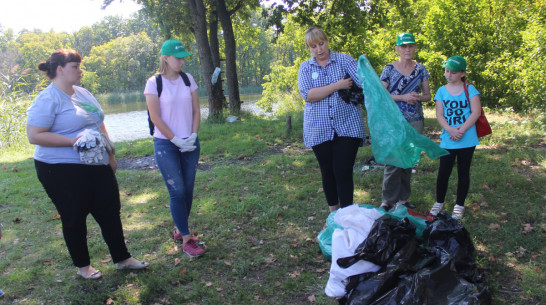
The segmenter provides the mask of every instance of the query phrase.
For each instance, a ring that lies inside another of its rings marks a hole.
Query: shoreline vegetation
[[[236,123],[203,123],[199,134],[202,150],[196,182],[191,226],[194,234],[204,241],[207,253],[199,259],[192,259],[182,253],[181,246],[171,239],[173,226],[168,205],[168,196],[158,171],[120,169],[117,173],[122,203],[121,215],[129,249],[134,256],[143,258],[151,264],[148,270],[130,272],[116,271],[96,224],[90,219],[88,241],[94,266],[103,272],[103,278],[97,281],[84,281],[78,277],[64,246],[59,217],[36,177],[32,157],[33,148],[22,137],[19,144],[0,151],[0,186],[2,190],[0,205],[0,220],[4,225],[0,242],[0,287],[5,293],[3,302],[23,304],[280,304],[338,304],[324,295],[330,263],[322,257],[316,238],[329,214],[321,190],[320,173],[313,154],[302,143],[302,113],[291,113],[293,130],[287,133],[284,115],[260,116],[244,113]],[[525,114],[497,110],[486,112],[493,128],[493,135],[482,139],[471,168],[471,184],[464,223],[475,244],[478,267],[486,270],[494,304],[541,304],[546,300],[544,270],[545,195],[543,190],[546,183],[546,116],[538,111]],[[426,212],[434,201],[434,190],[438,161],[423,156],[413,177],[411,202],[417,205],[416,211]],[[371,146],[359,149],[355,174],[355,202],[378,205],[380,201],[382,170],[359,171],[358,165],[371,155]],[[150,138],[133,141],[116,143],[118,160],[138,160],[154,155]],[[440,130],[431,108],[426,108],[425,134],[437,142]],[[455,197],[454,184],[448,189],[447,208],[451,208]]]

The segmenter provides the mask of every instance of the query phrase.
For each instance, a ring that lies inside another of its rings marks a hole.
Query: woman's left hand
[[[117,161],[113,155],[109,155],[109,164],[111,167],[114,173],[116,173],[117,169]]]
[[[346,79],[341,79],[336,83],[338,87],[337,91],[338,90],[345,89],[349,89],[352,87],[353,83],[352,77],[351,79],[350,77]]]
[[[406,102],[407,104],[414,105],[420,101],[420,96],[419,94],[415,92],[413,92],[406,94],[407,97]]]

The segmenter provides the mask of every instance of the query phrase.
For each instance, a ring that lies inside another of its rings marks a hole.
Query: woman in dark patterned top
[[[401,33],[397,38],[395,50],[400,56],[399,60],[386,66],[381,75],[380,78],[396,103],[399,107],[404,117],[413,128],[422,134],[424,127],[424,117],[422,107],[422,102],[430,100],[431,96],[430,92],[429,79],[430,75],[424,66],[416,62],[413,58],[416,51],[416,45],[414,37],[411,33]],[[407,202],[411,193],[410,182],[411,173],[412,169],[404,169],[393,166],[387,165],[385,166],[382,193],[382,202],[381,207],[387,210],[398,202],[410,208],[415,207]]]

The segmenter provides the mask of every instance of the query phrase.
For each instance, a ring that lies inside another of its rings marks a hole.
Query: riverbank
[[[110,138],[115,142],[129,141],[148,138],[150,135],[149,131],[147,111],[133,111],[129,112],[110,114],[106,114],[104,122],[107,128]],[[258,114],[271,115],[271,113],[266,113],[259,107],[252,103],[253,104],[243,104],[241,107],[242,111]],[[204,120],[208,117],[209,111],[208,107],[201,107],[201,112],[202,120]]]

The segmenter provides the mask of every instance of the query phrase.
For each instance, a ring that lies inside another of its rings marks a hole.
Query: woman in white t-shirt
[[[103,122],[104,114],[99,104],[90,92],[77,85],[82,78],[81,57],[75,50],[59,49],[46,60],[38,65],[39,70],[44,71],[52,83],[38,95],[27,112],[27,134],[30,143],[36,145],[34,157],[37,176],[61,217],[63,235],[74,265],[79,268],[77,273],[86,279],[96,279],[101,277],[101,272],[91,266],[87,242],[86,218],[90,213],[100,226],[103,237],[108,246],[112,258],[118,269],[143,269],[149,264],[132,258],[126,247],[120,216],[121,207],[118,184],[115,176],[116,162],[113,154],[107,152],[101,138],[100,133],[107,133]]]
[[[180,41],[171,38],[162,45],[159,69],[159,76],[154,75],[148,79],[144,92],[151,120],[154,126],[153,130],[155,159],[169,193],[171,213],[176,227],[173,238],[182,241],[182,247],[184,252],[193,257],[202,255],[204,251],[199,245],[199,240],[191,235],[188,222],[193,200],[193,191],[200,150],[199,140],[197,136],[201,118],[197,86],[192,76],[182,72],[186,57],[191,55]],[[157,85],[160,80],[161,86]],[[161,88],[160,94],[157,92]]]

